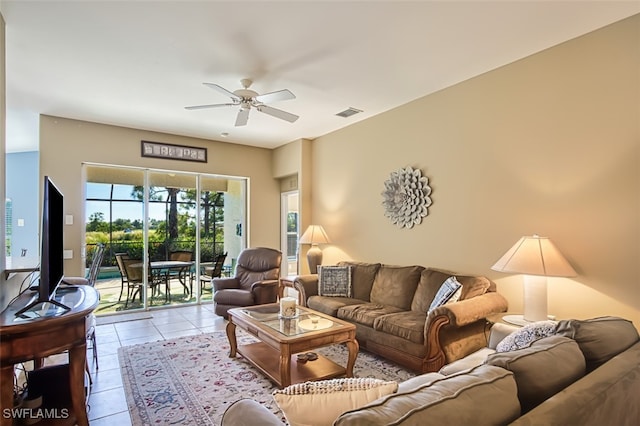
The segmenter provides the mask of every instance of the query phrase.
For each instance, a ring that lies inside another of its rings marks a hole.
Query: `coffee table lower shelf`
[[[346,368],[319,354],[318,359],[304,363],[298,363],[296,354],[292,354],[290,364],[291,384],[302,383],[308,381],[322,380],[344,376],[346,375]],[[250,344],[237,346],[237,353],[241,355],[264,374],[279,387],[283,387],[280,377],[280,353],[273,348],[262,342],[258,342]]]

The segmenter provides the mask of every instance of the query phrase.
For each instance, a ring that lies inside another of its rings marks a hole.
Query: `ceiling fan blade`
[[[222,94],[229,97],[235,101],[239,101],[242,99],[232,92],[216,84],[212,83],[202,83],[206,86],[217,91]]]
[[[236,127],[247,125],[249,113],[249,108],[241,108],[238,113],[237,116],[235,124]]]
[[[278,109],[265,105],[259,105],[255,107],[259,111],[265,113],[274,117],[282,119],[292,123],[296,121],[300,117],[291,113]]]
[[[290,91],[286,89],[276,91],[256,96],[255,100],[261,103],[266,103],[264,104],[280,101],[294,99],[296,98],[294,94]]]
[[[213,104],[205,105],[189,106],[185,107],[185,109],[190,110],[194,110],[211,108],[224,107],[229,106],[233,106],[238,105],[235,103],[226,103],[222,104]]]

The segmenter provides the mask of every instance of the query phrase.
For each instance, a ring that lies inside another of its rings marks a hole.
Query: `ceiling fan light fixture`
[[[240,81],[244,89],[239,89],[232,92],[214,83],[202,83],[206,86],[218,92],[231,98],[232,103],[200,105],[184,107],[188,110],[194,110],[212,108],[227,106],[240,106],[236,119],[235,126],[237,127],[246,125],[248,121],[249,112],[253,107],[258,111],[277,118],[293,123],[299,118],[297,115],[266,105],[273,102],[295,99],[295,95],[287,89],[280,90],[263,94],[259,94],[252,90],[248,89],[252,82],[250,79],[244,79]]]
[[[351,107],[349,107],[349,108],[336,114],[336,116],[347,118],[356,114],[363,112],[364,111]]]

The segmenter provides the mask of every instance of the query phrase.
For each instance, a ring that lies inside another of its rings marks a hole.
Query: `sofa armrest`
[[[488,347],[492,349],[496,349],[498,343],[504,339],[508,335],[521,328],[514,325],[510,325],[501,323],[496,323],[491,327],[489,339]]]
[[[300,296],[300,300],[303,301],[303,306],[307,306],[307,301],[309,297],[313,296],[318,294],[318,274],[308,274],[306,275],[300,275],[295,277],[294,282],[294,286],[295,290],[299,292]]]
[[[429,315],[427,319],[427,327],[431,320],[444,315],[448,320],[448,325],[460,327],[486,318],[491,315],[507,311],[508,307],[508,302],[502,295],[496,292],[490,292],[478,296],[453,303],[443,305],[433,310]]]
[[[283,426],[283,423],[270,411],[265,407],[256,401],[251,399],[241,399],[231,404],[224,413],[221,419],[221,426],[252,426],[256,425],[267,426]]]
[[[234,289],[240,287],[239,280],[234,277],[227,277],[223,278],[212,278],[212,284],[214,292],[219,290],[228,289]]]
[[[422,372],[437,371],[446,363],[461,358],[456,356],[448,360],[445,354],[445,346],[458,347],[458,351],[463,356],[476,350],[486,345],[486,338],[478,339],[483,335],[487,317],[491,315],[506,311],[508,307],[508,302],[503,296],[496,292],[490,292],[482,295],[438,307],[428,314],[425,324],[424,333],[426,352]],[[443,335],[443,330],[447,330],[447,335]],[[461,342],[467,340],[466,344]]]

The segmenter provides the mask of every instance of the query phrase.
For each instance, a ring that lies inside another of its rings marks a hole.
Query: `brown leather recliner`
[[[216,314],[227,318],[227,311],[232,308],[277,302],[278,282],[282,258],[282,253],[275,249],[260,247],[258,248],[248,248],[241,252],[237,260],[235,277],[223,278],[213,278],[212,283],[214,294],[214,305]]]

